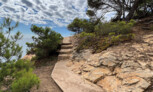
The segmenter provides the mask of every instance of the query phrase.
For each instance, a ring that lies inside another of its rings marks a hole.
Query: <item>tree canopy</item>
[[[64,37],[60,36],[62,35],[52,30],[48,27],[45,28],[36,26],[37,25],[32,25],[31,30],[33,32],[37,35],[37,37],[33,36],[32,38],[34,42],[32,43],[26,43],[29,48],[28,52],[26,53],[31,54],[36,54],[36,55],[38,59],[43,58],[50,56],[50,54],[55,53],[59,46],[63,38]]]
[[[137,17],[137,18],[146,16],[147,15],[153,14],[153,5],[152,7],[153,1],[151,0],[88,0],[88,8],[89,6],[87,13],[87,14],[90,18],[95,19],[97,15],[98,10],[99,12],[100,10],[102,14],[104,14],[110,12],[116,12],[116,16],[114,17],[114,21],[119,20],[129,20],[135,17],[136,15]]]
[[[79,33],[83,31],[88,32],[89,32],[89,33],[94,31],[94,22],[90,21],[92,20],[82,19],[76,18],[72,21],[73,22],[69,24],[68,27],[68,28],[70,31]]]
[[[13,58],[14,60],[16,59],[20,59],[22,55],[22,47],[21,47],[17,44],[15,43],[22,38],[22,36],[20,32],[18,32],[14,35],[11,35],[11,33],[18,25],[18,21],[13,27],[12,24],[12,20],[8,18],[5,18],[2,24],[1,23],[0,32],[0,41],[1,39],[0,44],[0,62],[10,62]]]

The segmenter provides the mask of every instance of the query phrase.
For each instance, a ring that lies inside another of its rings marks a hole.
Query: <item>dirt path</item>
[[[51,73],[53,69],[55,62],[55,61],[51,63],[54,63],[48,66],[42,66],[34,70],[34,74],[35,72],[36,76],[37,74],[40,79],[40,84],[39,89],[34,88],[30,91],[33,92],[62,92],[59,87],[58,87],[54,81],[51,77]]]

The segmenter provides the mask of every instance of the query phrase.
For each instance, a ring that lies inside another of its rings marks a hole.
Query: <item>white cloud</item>
[[[50,26],[56,26],[54,25],[61,26],[65,26],[70,23],[73,19],[77,17],[82,18],[88,18],[86,14],[87,4],[87,0],[2,0],[1,2],[0,0],[1,5],[0,6],[0,16],[3,17],[9,17],[16,21],[20,21],[21,23],[28,24],[53,24]],[[51,22],[53,23],[50,23]]]

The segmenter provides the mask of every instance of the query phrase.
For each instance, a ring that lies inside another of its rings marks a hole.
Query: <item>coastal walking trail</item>
[[[62,90],[64,92],[104,92],[101,90],[103,89],[98,86],[87,81],[86,81],[78,75],[72,72],[71,69],[66,66],[67,63],[70,59],[71,54],[72,56],[72,50],[73,46],[70,41],[70,37],[65,37],[62,44],[61,49],[59,53],[58,59],[57,63],[56,63],[52,73],[51,76],[56,83]]]

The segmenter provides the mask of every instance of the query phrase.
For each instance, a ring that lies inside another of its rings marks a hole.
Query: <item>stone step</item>
[[[106,92],[103,89],[98,86],[87,81],[82,78],[80,78],[82,77],[72,72],[71,69],[66,66],[66,65],[68,61],[68,60],[64,61],[59,61],[57,62],[51,75],[51,76],[59,87],[61,88],[63,92]]]
[[[72,43],[68,42],[66,43],[62,43],[62,45],[72,45]]]
[[[72,49],[73,47],[73,45],[63,45],[62,44],[61,49]]]
[[[153,20],[148,23],[153,24]]]
[[[72,49],[61,49],[59,52],[59,54],[68,54],[72,53]]]
[[[70,55],[65,54],[67,55],[63,54],[59,54],[58,57],[59,62],[61,60],[65,60],[70,58]]]
[[[145,26],[149,26],[151,24],[149,23],[144,23]]]
[[[142,29],[146,30],[150,30],[150,27],[142,27]]]
[[[146,26],[152,24],[153,24],[153,21],[149,21],[151,22],[147,22],[143,24],[146,25]]]

